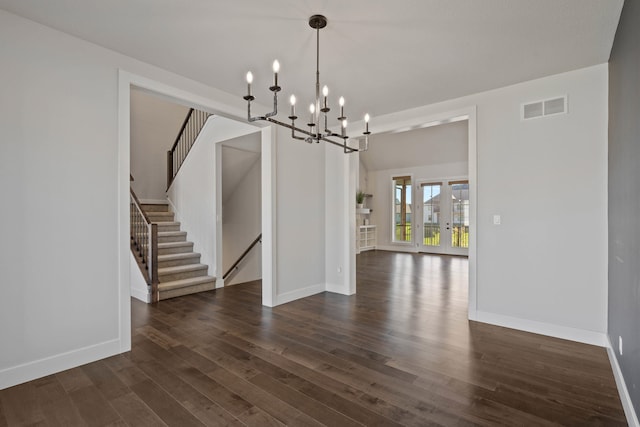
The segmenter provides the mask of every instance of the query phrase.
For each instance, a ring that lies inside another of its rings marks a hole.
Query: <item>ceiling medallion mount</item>
[[[309,24],[311,28],[316,29],[321,29],[326,27],[328,22],[326,17],[322,15],[314,15],[309,18]]]
[[[341,133],[335,133],[328,128],[327,115],[331,110],[328,103],[329,88],[325,85],[322,89],[322,99],[320,89],[319,56],[319,37],[320,29],[326,28],[328,21],[324,15],[314,15],[309,18],[309,26],[316,30],[316,71],[315,100],[309,107],[310,116],[307,124],[308,130],[296,126],[297,117],[295,110],[296,98],[294,94],[290,96],[291,112],[288,118],[292,123],[285,123],[274,118],[278,112],[278,92],[282,91],[278,83],[278,74],[281,66],[276,59],[273,64],[274,84],[268,88],[273,94],[273,111],[262,116],[251,116],[251,103],[255,98],[250,91],[253,80],[253,74],[249,71],[247,75],[247,94],[243,97],[247,102],[247,116],[249,122],[263,120],[291,129],[291,138],[298,140],[303,140],[310,143],[323,141],[343,148],[345,154],[367,150],[369,143],[368,138],[371,133],[369,129],[369,114],[365,115],[364,143],[362,147],[358,140],[358,147],[349,146],[348,142],[349,138],[346,133],[347,125],[347,118],[344,113],[344,97],[339,98],[340,114],[337,119],[340,123]]]

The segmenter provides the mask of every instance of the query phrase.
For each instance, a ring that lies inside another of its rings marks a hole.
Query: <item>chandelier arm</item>
[[[305,140],[305,138],[296,135],[295,132],[297,128],[295,126],[295,119],[292,119],[291,126],[291,136],[293,139],[300,140]]]
[[[268,121],[277,125],[285,127],[291,129],[293,133],[294,131],[305,135],[314,140],[320,140],[340,147],[351,152],[364,151],[357,148],[349,147],[346,143],[347,138],[340,137],[345,140],[343,142],[339,142],[332,140],[325,136],[319,135],[315,133],[304,130],[290,124],[282,122],[273,118],[269,117],[261,120]],[[296,139],[307,139],[309,138],[297,137]]]
[[[252,117],[251,114],[251,100],[248,100],[247,113],[248,121],[251,122],[257,121],[260,120],[264,120],[267,118],[264,116],[258,116]]]
[[[274,90],[274,95],[273,108],[274,108],[272,112],[266,114],[265,117],[268,118],[277,115],[277,91]]]

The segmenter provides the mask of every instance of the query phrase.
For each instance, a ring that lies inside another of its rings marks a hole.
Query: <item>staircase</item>
[[[180,230],[180,223],[174,220],[174,213],[169,211],[168,204],[141,204],[142,209],[152,223],[157,224],[158,232],[158,281],[159,299],[161,300],[214,289],[216,280],[213,276],[208,276],[208,266],[200,263],[200,254],[193,252],[193,243],[187,241],[187,233]]]

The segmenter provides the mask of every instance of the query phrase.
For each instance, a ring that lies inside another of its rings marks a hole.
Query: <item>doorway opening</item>
[[[224,274],[223,278],[225,287],[242,283],[258,281],[262,279],[262,254],[260,248],[262,238],[261,209],[261,142],[259,133],[255,133],[225,141],[220,144],[220,155],[221,159],[220,176],[222,184],[222,260]]]
[[[476,110],[474,106],[460,110],[436,115],[423,119],[413,118],[402,122],[385,124],[377,133],[370,137],[370,148],[368,152],[360,153],[356,177],[356,189],[368,194],[366,216],[357,211],[354,234],[356,254],[360,253],[359,243],[360,229],[365,223],[376,228],[375,247],[366,248],[400,252],[442,254],[468,256],[468,318],[476,319],[476,196],[477,169],[476,140]]]
[[[225,134],[219,136],[218,142],[254,132],[260,135],[262,153],[261,166],[262,194],[261,199],[262,227],[262,304],[268,306],[273,306],[275,291],[274,287],[275,261],[272,250],[275,246],[274,219],[275,198],[273,188],[275,181],[275,168],[272,160],[275,156],[274,131],[268,126],[245,123],[244,112],[208,97],[199,95],[119,69],[118,88],[118,120],[119,126],[118,147],[119,157],[118,180],[118,200],[119,284],[119,306],[121,350],[126,351],[131,347],[131,320],[132,272],[137,266],[131,263],[130,234],[131,122],[131,89],[135,89],[181,105],[207,112],[228,121],[231,125]],[[216,251],[215,276],[222,278],[222,260],[221,239],[216,239],[220,246]],[[216,214],[213,218],[218,235],[222,235],[221,217]],[[221,212],[221,201],[216,201],[216,212]]]

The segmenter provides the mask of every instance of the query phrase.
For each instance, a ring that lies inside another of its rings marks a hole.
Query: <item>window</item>
[[[452,200],[451,210],[452,222],[451,246],[454,248],[468,248],[469,242],[469,185],[467,180],[462,181],[449,182],[451,186]]]
[[[412,234],[411,221],[412,217],[411,204],[411,191],[412,185],[410,176],[402,176],[400,177],[393,177],[393,200],[394,205],[393,226],[394,233],[393,236],[393,242],[412,242]]]
[[[440,203],[441,199],[442,182],[435,183],[425,183],[421,184],[423,196],[423,246],[430,246],[439,247],[440,243],[441,223],[440,225],[441,209]]]

